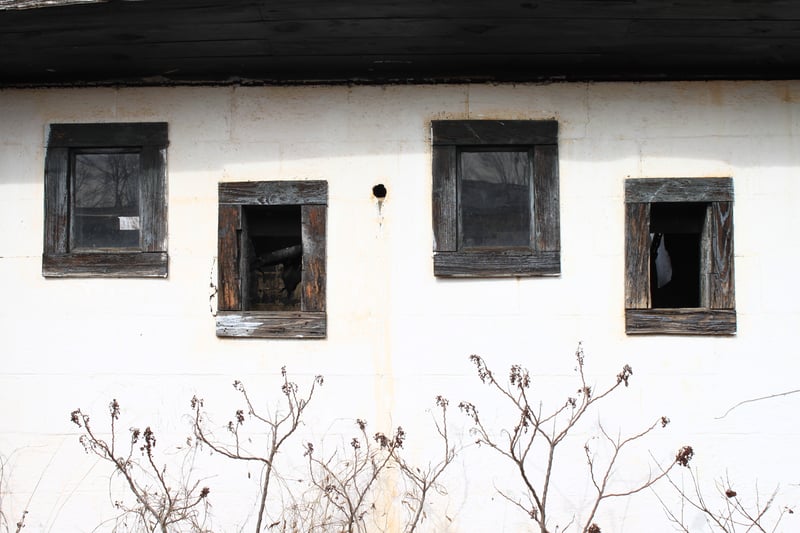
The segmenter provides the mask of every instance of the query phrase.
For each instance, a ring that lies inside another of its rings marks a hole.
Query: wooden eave
[[[496,82],[623,80],[794,79],[800,71],[800,2],[793,0],[525,0],[488,2],[484,0],[193,0],[0,0],[0,87],[116,85],[363,83]]]

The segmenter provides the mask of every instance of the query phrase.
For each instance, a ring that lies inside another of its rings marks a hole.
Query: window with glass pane
[[[560,244],[557,122],[550,120],[535,121],[521,120],[443,120],[432,122],[432,161],[433,195],[434,275],[461,277],[550,276],[560,274]]]
[[[72,231],[71,250],[88,249],[138,249],[140,237],[140,211],[139,207],[140,181],[139,155],[135,153],[77,153],[74,157],[74,169],[72,176],[73,207],[71,211]]]
[[[85,124],[51,124],[48,137],[44,179],[44,247],[42,259],[42,274],[47,277],[166,277],[168,265],[167,242],[167,168],[168,125],[164,123],[89,123]]]

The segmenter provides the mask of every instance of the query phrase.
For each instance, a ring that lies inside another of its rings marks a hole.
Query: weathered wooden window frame
[[[259,181],[255,182],[228,182],[219,184],[218,291],[218,309],[216,323],[216,335],[222,337],[303,338],[325,338],[327,326],[326,311],[326,231],[328,190],[326,181]],[[248,311],[243,309],[242,278],[246,265],[241,264],[243,206],[277,206],[281,205],[299,205],[301,210],[302,274],[300,285],[300,311]]]
[[[733,214],[733,180],[729,178],[682,178],[648,179],[626,179],[625,186],[625,215],[626,231],[625,254],[626,268],[625,283],[626,327],[627,334],[730,335],[736,333],[736,319],[734,285]],[[699,202],[708,203],[701,240],[700,308],[652,308],[650,289],[650,206],[658,202]]]
[[[560,240],[558,150],[557,144],[558,122],[553,120],[442,120],[432,122],[433,223],[434,243],[434,275],[439,276],[466,277],[501,277],[548,276],[560,274]],[[469,150],[478,147],[482,149],[527,150],[532,160],[533,174],[531,186],[533,190],[532,215],[532,228],[529,246],[524,248],[497,248],[482,250],[463,250],[459,236],[459,155],[462,150]]]
[[[168,274],[167,231],[166,153],[168,143],[168,123],[89,123],[85,124],[51,124],[46,151],[44,186],[44,244],[42,272],[45,277],[151,277],[164,278]],[[135,149],[140,158],[140,249],[135,251],[122,251],[74,252],[70,250],[70,175],[71,161],[74,151],[87,149]]]

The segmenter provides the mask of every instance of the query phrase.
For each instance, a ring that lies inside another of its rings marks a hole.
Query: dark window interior
[[[650,253],[650,284],[652,308],[693,308],[700,307],[701,252],[703,228],[708,204],[697,202],[657,202],[651,204],[650,221],[651,246]]]
[[[283,311],[300,310],[299,286],[302,276],[301,209],[299,205],[282,205],[280,206],[244,206],[243,258],[243,298],[244,310]]]

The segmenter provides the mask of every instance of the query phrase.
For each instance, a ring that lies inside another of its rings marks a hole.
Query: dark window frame
[[[736,332],[736,321],[734,277],[733,224],[733,180],[729,178],[644,178],[625,180],[625,306],[626,334],[731,335]],[[650,205],[659,202],[690,202],[707,204],[703,232],[701,236],[700,295],[700,306],[696,308],[652,308],[650,288]]]
[[[166,152],[168,144],[168,123],[86,123],[82,124],[51,124],[46,151],[44,186],[44,243],[42,271],[44,277],[148,277],[165,278],[168,273],[167,235],[167,197]],[[70,181],[73,153],[92,149],[134,151],[140,155],[140,245],[138,250],[105,251],[70,251],[71,200]]]
[[[553,120],[432,120],[433,231],[434,237],[434,275],[448,277],[498,277],[551,276],[560,275],[560,239],[558,149],[558,122]],[[475,249],[463,249],[459,238],[460,212],[458,191],[459,183],[459,153],[485,149],[527,151],[531,154],[533,199],[532,206],[532,227],[529,247]]]
[[[227,182],[219,184],[218,287],[218,308],[216,320],[216,334],[220,337],[295,338],[325,338],[327,327],[326,302],[326,237],[328,190],[326,181],[311,180],[307,181],[281,181]],[[300,311],[243,311],[241,254],[243,235],[243,206],[275,206],[279,205],[299,205],[301,209],[301,224],[303,255],[302,279],[298,288],[300,292]]]

